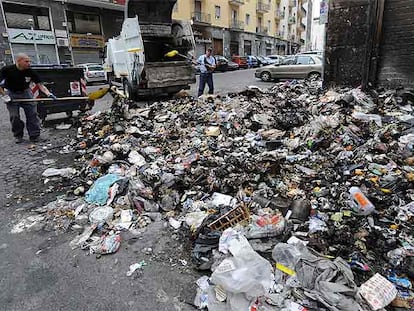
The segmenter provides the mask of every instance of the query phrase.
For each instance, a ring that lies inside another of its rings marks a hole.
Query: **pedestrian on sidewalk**
[[[215,59],[212,55],[212,48],[208,48],[206,52],[206,54],[202,55],[198,58],[197,62],[200,66],[200,74],[199,81],[198,96],[201,96],[204,92],[205,86],[207,82],[207,84],[209,88],[209,94],[214,94],[213,73],[216,67],[216,61]]]
[[[20,53],[15,56],[16,64],[3,67],[0,72],[0,81],[2,81],[2,87],[0,87],[0,92],[9,112],[9,114],[12,130],[16,143],[21,143],[23,140],[24,123],[20,118],[20,108],[23,108],[26,118],[26,126],[29,137],[32,142],[38,142],[40,137],[40,121],[37,112],[37,106],[35,102],[27,102],[21,103],[12,101],[18,99],[30,99],[34,97],[29,86],[31,82],[37,84],[38,88],[47,96],[56,100],[56,97],[42,84],[41,80],[37,74],[31,67],[31,60],[29,56],[23,53]]]

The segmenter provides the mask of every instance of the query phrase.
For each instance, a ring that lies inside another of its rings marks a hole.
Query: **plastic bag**
[[[233,239],[228,243],[230,244],[229,249],[233,257],[224,259],[218,267],[214,271],[211,277],[211,281],[217,285],[221,285],[227,292],[235,294],[242,293],[251,298],[261,296],[269,292],[272,281],[272,267],[269,262],[254,251],[247,240],[244,236],[239,236],[238,239]]]
[[[304,250],[304,246],[301,247],[301,244],[293,245],[282,243],[278,243],[274,248],[272,252],[272,257],[276,263],[282,264],[282,265],[291,269],[294,270],[295,267],[301,256],[303,252],[306,248]]]
[[[119,249],[121,242],[121,238],[120,234],[116,234],[112,233],[113,234],[106,235],[100,238],[97,243],[94,243],[90,245],[90,253],[93,254],[108,254],[115,253]]]
[[[106,204],[107,201],[109,196],[109,192],[108,194],[109,189],[116,181],[120,179],[121,178],[117,175],[113,174],[108,174],[106,175],[101,177],[97,179],[92,187],[86,192],[85,199],[88,203],[94,203],[92,204],[102,205]]]
[[[56,176],[69,177],[76,172],[76,170],[72,168],[64,168],[60,169],[54,168],[47,168],[42,174],[43,177],[52,177]]]
[[[285,221],[284,217],[280,214],[266,214],[260,215],[261,216],[256,215],[252,215],[252,221],[248,228],[246,233],[246,237],[250,239],[270,237],[278,236],[278,235],[282,234],[285,228]]]
[[[112,219],[113,215],[113,211],[112,207],[108,206],[103,206],[105,207],[99,207],[95,209],[91,212],[89,216],[89,220],[92,224],[96,224],[101,225],[106,222]]]
[[[353,118],[364,121],[368,122],[373,121],[375,122],[377,126],[381,127],[382,125],[382,120],[380,115],[371,114],[367,114],[360,112],[353,112],[352,115]]]

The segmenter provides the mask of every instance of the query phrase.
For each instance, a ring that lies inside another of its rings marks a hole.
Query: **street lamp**
[[[37,44],[36,40],[33,25],[34,27],[34,22],[32,18],[29,18],[28,21],[29,22],[32,35],[32,38],[34,46],[35,51],[36,59],[37,64],[40,64],[40,59]]]

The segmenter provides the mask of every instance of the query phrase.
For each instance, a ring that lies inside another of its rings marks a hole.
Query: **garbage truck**
[[[172,95],[183,89],[189,89],[191,84],[195,82],[195,71],[192,65],[195,46],[195,42],[190,22],[186,21],[172,21],[172,11],[177,0],[128,0],[125,6],[125,16],[120,35],[108,40],[105,47],[105,56],[104,67],[107,72],[109,83],[116,84],[121,84],[127,97],[132,100],[164,95]]]

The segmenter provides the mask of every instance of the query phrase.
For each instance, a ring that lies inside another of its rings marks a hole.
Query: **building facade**
[[[115,0],[22,0],[18,1],[12,0],[0,0],[0,7],[1,11],[0,18],[0,63],[7,64],[12,63],[15,55],[22,52],[28,54],[32,59],[33,63],[39,63],[76,64],[90,62],[100,62],[100,51],[104,46],[106,40],[119,33],[122,26],[124,3],[120,0],[118,4]]]
[[[76,64],[90,62],[100,62],[100,52],[108,39],[119,34],[124,16],[125,0],[0,0],[0,32],[0,62],[7,64],[12,63],[14,56],[21,51],[32,57],[34,63],[49,63]],[[213,46],[215,54],[220,54],[229,57],[233,55],[253,55],[292,54],[306,48],[309,10],[312,5],[312,0],[178,0],[173,12],[174,19],[191,21],[195,38],[197,55],[203,54],[208,46]]]
[[[307,35],[306,36],[308,6],[311,1],[297,0],[178,0],[174,10],[173,18],[180,19],[192,20],[196,44],[196,55],[204,53],[207,46],[212,46],[216,55],[220,54],[228,57],[232,55],[255,55],[288,54],[295,53],[305,46]]]

